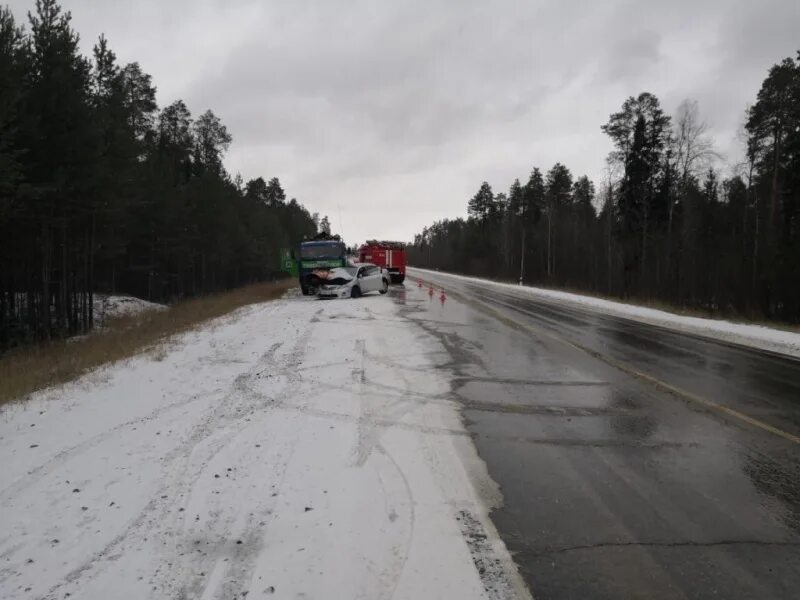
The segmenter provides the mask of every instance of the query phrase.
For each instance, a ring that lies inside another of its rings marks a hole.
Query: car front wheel
[[[361,295],[361,291],[359,287],[356,286],[351,289],[351,298],[359,298]]]
[[[382,282],[382,286],[380,290],[379,289],[380,294],[385,294],[388,292],[389,286],[389,282],[387,279],[383,279]]]

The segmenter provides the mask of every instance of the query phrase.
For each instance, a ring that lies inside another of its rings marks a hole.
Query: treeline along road
[[[409,260],[417,266],[579,290],[632,299],[653,300],[706,312],[800,322],[800,53],[797,59],[787,58],[770,68],[752,105],[743,112],[743,146],[741,156],[720,157],[695,101],[682,102],[673,117],[666,113],[656,96],[647,92],[628,98],[601,128],[613,142],[607,178],[599,186],[584,176],[577,177],[560,162],[545,172],[535,166],[528,177],[513,182],[508,192],[496,192],[487,181],[468,202],[468,218],[445,219],[432,224],[416,236]]]
[[[99,38],[90,57],[81,56],[69,16],[54,0],[41,0],[30,15],[27,26],[17,22],[9,9],[0,6],[0,350],[27,342],[82,333],[92,327],[93,292],[123,292],[157,302],[211,292],[273,277],[279,270],[279,250],[317,231],[315,217],[293,198],[289,199],[277,178],[245,181],[226,172],[221,161],[233,138],[218,116],[209,109],[195,116],[181,99],[159,108],[154,81],[137,63],[119,64],[106,38]]]

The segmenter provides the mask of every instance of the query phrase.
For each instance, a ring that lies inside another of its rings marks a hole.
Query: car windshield
[[[331,270],[328,277],[328,280],[332,280],[341,278],[346,279],[351,279],[356,276],[358,269],[355,267],[348,266],[346,267],[337,268]]]

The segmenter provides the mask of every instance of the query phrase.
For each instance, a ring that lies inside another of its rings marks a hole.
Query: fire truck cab
[[[403,283],[406,273],[406,259],[405,244],[401,242],[369,240],[359,250],[359,258],[360,262],[372,263],[387,270],[390,276],[392,283]]]

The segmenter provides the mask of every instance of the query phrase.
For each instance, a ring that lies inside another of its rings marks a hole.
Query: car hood
[[[352,278],[337,277],[326,280],[322,287],[326,288],[347,286],[353,282]]]
[[[326,280],[328,281],[337,280],[346,280],[348,281],[353,279],[349,272],[344,268],[339,267],[328,270]]]
[[[324,279],[323,284],[324,287],[337,287],[347,285],[353,282],[353,277],[348,272],[348,271],[342,268],[334,268],[329,271]]]

